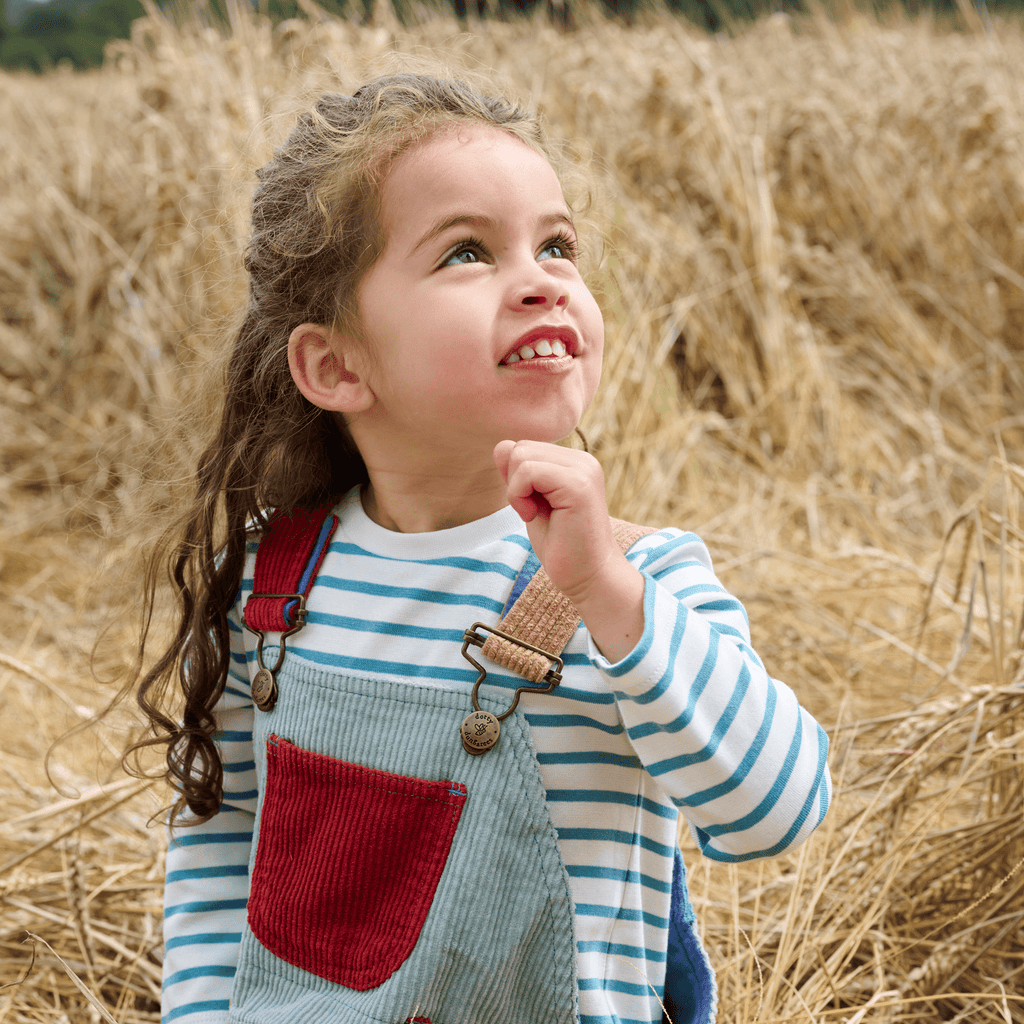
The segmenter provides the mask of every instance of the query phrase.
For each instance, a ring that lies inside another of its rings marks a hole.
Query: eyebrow
[[[461,225],[484,228],[494,230],[500,223],[489,217],[471,214],[456,214],[438,221],[427,230],[418,240],[409,252],[412,255],[451,228]],[[572,219],[566,214],[561,212],[555,212],[544,216],[540,219],[540,223],[544,225],[564,224],[575,230]]]

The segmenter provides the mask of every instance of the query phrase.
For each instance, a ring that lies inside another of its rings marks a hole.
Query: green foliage
[[[144,15],[144,10],[139,0],[101,0],[97,3],[81,2],[74,0],[51,0],[47,3],[33,3],[26,7],[19,23],[10,26],[4,18],[0,25],[0,64],[6,69],[45,72],[66,61],[79,70],[98,66],[103,62],[103,46],[109,39],[129,37],[132,21]]]
[[[415,22],[430,7],[453,10],[461,19],[468,15],[503,18],[530,17],[544,9],[567,25],[573,22],[572,12],[586,6],[597,6],[606,16],[630,23],[656,5],[710,32],[732,31],[753,20],[780,11],[799,15],[819,6],[827,12],[844,13],[859,7],[884,21],[895,9],[914,19],[930,12],[954,24],[959,19],[957,0],[739,0],[561,0],[421,0],[390,0],[399,18]],[[106,40],[129,37],[132,21],[145,13],[140,0],[50,0],[44,4],[20,0],[0,0],[0,67],[45,72],[66,61],[78,70],[101,65]],[[332,16],[363,19],[371,16],[375,0],[317,0],[317,5]],[[303,15],[298,0],[250,0],[258,13],[276,22]],[[196,0],[162,0],[165,11],[176,21],[196,16]],[[203,0],[204,17],[228,26],[226,0]],[[987,0],[988,9],[1019,16],[1024,0]],[[968,0],[985,13],[986,0]]]

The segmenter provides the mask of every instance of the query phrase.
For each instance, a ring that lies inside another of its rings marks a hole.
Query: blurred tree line
[[[0,65],[9,69],[25,68],[39,72],[49,70],[65,60],[78,70],[98,66],[102,63],[104,43],[113,38],[128,38],[132,21],[144,15],[144,9],[139,0],[50,0],[45,3],[30,2],[17,6],[5,2],[0,16]]]
[[[390,0],[400,20],[420,20],[433,8],[451,7],[460,19],[531,17],[543,11],[556,23],[568,28],[579,23],[582,14],[596,12],[631,22],[656,5],[710,32],[727,31],[748,21],[780,11],[793,14],[808,13],[812,5],[844,14],[858,8],[883,20],[897,7],[913,18],[930,11],[940,19],[956,22],[959,4],[969,3],[986,13],[986,0]],[[0,67],[44,72],[66,62],[78,70],[101,65],[104,44],[112,38],[128,38],[132,21],[145,13],[140,0],[0,0]],[[165,0],[159,5],[176,21],[197,16],[214,24],[228,22],[226,0]],[[375,0],[317,0],[317,6],[338,17],[370,17]],[[250,0],[257,11],[277,21],[302,16],[300,0]],[[1018,14],[1024,7],[1024,0],[988,0],[988,7],[998,6],[1001,14]]]

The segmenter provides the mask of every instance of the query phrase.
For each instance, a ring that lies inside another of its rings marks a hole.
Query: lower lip
[[[513,370],[537,370],[543,372],[556,372],[566,369],[571,366],[575,357],[568,355],[557,357],[536,357],[526,360],[521,360],[511,363],[500,364],[502,368]]]

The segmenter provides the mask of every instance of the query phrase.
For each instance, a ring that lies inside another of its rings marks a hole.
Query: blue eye
[[[470,249],[463,248],[447,257],[444,262],[444,266],[471,264],[479,261],[477,253]]]
[[[478,238],[466,238],[453,247],[442,260],[440,267],[450,266],[469,265],[482,262],[488,254],[486,247]]]
[[[556,259],[565,259],[575,262],[578,256],[577,247],[575,240],[566,235],[560,235],[546,242],[537,255],[537,260]]]

